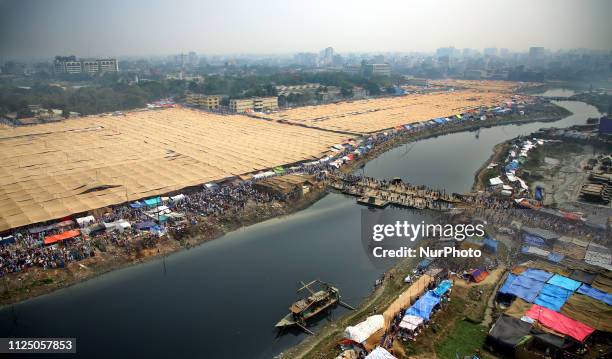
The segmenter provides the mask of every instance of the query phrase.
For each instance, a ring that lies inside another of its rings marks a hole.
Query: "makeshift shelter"
[[[573,291],[567,289],[556,285],[550,284],[545,284],[543,288],[540,291],[534,303],[547,308],[558,312],[565,303],[569,297],[573,294]]]
[[[148,199],[145,199],[144,202],[145,205],[150,208],[155,207],[162,205],[162,201],[160,196]]]
[[[488,236],[487,236],[484,241],[484,249],[492,253],[497,253],[498,247],[498,241]]]
[[[431,313],[436,306],[440,304],[440,297],[436,296],[432,291],[428,291],[420,298],[407,310],[405,314],[417,316],[422,318],[426,321],[430,320]]]
[[[580,342],[583,342],[589,335],[593,333],[594,329],[581,322],[570,318],[562,314],[541,306],[535,304],[527,311],[526,316],[535,320],[545,327],[562,334],[570,336]]]
[[[516,298],[503,314],[519,319],[521,319],[530,308],[532,304],[525,301],[520,298]]]
[[[604,292],[596,288],[591,287],[587,284],[582,284],[580,288],[576,292],[590,297],[612,306],[612,294]]]
[[[600,331],[612,332],[612,306],[603,302],[588,296],[580,294],[575,294],[569,298],[561,310],[562,314],[568,317],[583,323]]]
[[[77,237],[81,234],[80,230],[76,229],[72,230],[71,230],[63,232],[59,234],[47,236],[44,239],[44,244],[47,245],[52,244],[63,241],[69,239]]]
[[[596,276],[596,274],[587,272],[579,269],[575,269],[570,276],[570,278],[583,283],[590,284],[592,283]]]
[[[487,336],[486,341],[487,344],[500,351],[506,353],[512,353],[515,347],[525,336],[529,335],[531,328],[531,324],[509,316],[501,315],[497,320],[490,330]]]
[[[450,280],[443,280],[433,291],[433,293],[439,297],[443,295],[447,292],[449,291],[452,286],[452,281]]]
[[[411,315],[405,315],[399,325],[401,329],[402,328],[405,329],[411,332],[415,331],[416,329],[424,323],[424,319],[420,317]]]
[[[361,343],[367,340],[370,336],[384,327],[385,323],[384,316],[382,315],[374,315],[369,317],[365,320],[354,326],[349,326],[345,329],[344,334],[344,338],[349,339],[357,343]]]
[[[573,292],[574,291],[578,289],[582,284],[582,283],[558,274],[554,274],[547,282],[547,283],[561,287]]]
[[[586,250],[588,243],[571,237],[562,236],[554,243],[553,247],[553,251],[556,253],[562,254],[568,257],[578,260],[583,260],[586,254]]]
[[[523,239],[530,244],[535,245],[552,245],[553,241],[557,240],[560,237],[556,233],[546,230],[538,228],[526,227],[524,226],[520,229],[523,233]]]
[[[481,282],[487,277],[489,273],[486,270],[482,269],[474,269],[474,270],[470,272],[469,276],[470,280],[476,283],[480,283]]]
[[[606,273],[601,273],[596,276],[591,284],[591,286],[604,292],[608,293],[612,293],[612,272],[604,272]]]
[[[146,230],[156,226],[155,222],[151,221],[145,221],[143,222],[139,222],[134,225],[135,228],[139,230]]]
[[[76,219],[77,224],[82,228],[87,226],[92,223],[95,222],[95,218],[91,215],[86,216],[77,218]]]
[[[528,269],[520,275],[516,276],[509,274],[507,279],[498,292],[503,295],[508,295],[521,298],[528,302],[532,303],[536,298],[541,289],[545,286],[545,281],[553,274],[538,270]]]
[[[388,352],[388,351],[381,347],[377,347],[365,357],[367,358],[365,359],[397,359],[397,358]]]

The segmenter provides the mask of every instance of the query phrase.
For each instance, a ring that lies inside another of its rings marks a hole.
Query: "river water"
[[[78,358],[112,358],[135,357],[162,358],[270,358],[303,339],[305,334],[293,331],[279,337],[273,325],[285,314],[290,303],[295,300],[299,280],[307,281],[318,278],[334,284],[340,288],[344,301],[356,305],[372,291],[373,283],[386,268],[372,263],[368,258],[360,240],[360,211],[364,208],[357,205],[354,198],[332,193],[308,208],[295,214],[266,221],[228,234],[219,239],[169,256],[164,260],[158,260],[112,272],[74,286],[3,309],[0,313],[0,337],[76,337]],[[455,192],[470,191],[475,171],[490,157],[493,145],[522,134],[528,134],[542,127],[578,124],[599,114],[595,108],[580,102],[563,101],[558,103],[575,114],[554,123],[538,123],[502,126],[441,136],[398,147],[369,162],[361,171],[370,176],[389,178],[398,176],[412,183],[425,184]],[[405,219],[415,223],[430,219],[428,213],[404,210],[386,209],[398,212]],[[339,307],[333,310],[331,317],[322,319],[310,328],[315,330],[347,310]]]

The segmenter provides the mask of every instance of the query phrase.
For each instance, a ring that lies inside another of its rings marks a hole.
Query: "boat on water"
[[[289,308],[289,313],[274,326],[279,329],[296,326],[310,334],[315,334],[306,328],[307,321],[327,309],[337,304],[339,304],[349,309],[353,310],[354,308],[341,301],[339,289],[325,282],[319,280],[315,280],[306,284],[301,281],[302,287],[296,292],[300,293],[307,291],[309,295],[294,302]]]

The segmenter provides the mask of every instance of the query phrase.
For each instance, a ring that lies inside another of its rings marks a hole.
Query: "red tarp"
[[[71,238],[72,238],[76,237],[80,235],[80,230],[78,229],[74,229],[76,230],[71,230],[60,233],[61,234],[46,236],[44,239],[44,244],[51,244]]]
[[[570,318],[562,314],[535,304],[526,312],[525,316],[536,320],[542,325],[559,333],[567,335],[581,342],[583,342],[595,329],[590,327],[583,323]]]
[[[482,281],[487,277],[489,273],[486,271],[478,269],[476,269],[470,273],[470,276],[473,281],[477,283],[479,283]]]

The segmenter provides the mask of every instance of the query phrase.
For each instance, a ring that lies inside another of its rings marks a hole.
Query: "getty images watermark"
[[[413,213],[407,221],[405,211],[379,211],[361,210],[361,231],[362,243],[370,260],[375,263],[388,259],[421,257],[426,258],[477,258],[482,256],[481,250],[472,248],[460,249],[456,248],[454,244],[475,237],[485,237],[485,229],[483,224],[463,223],[430,223],[420,216]]]

